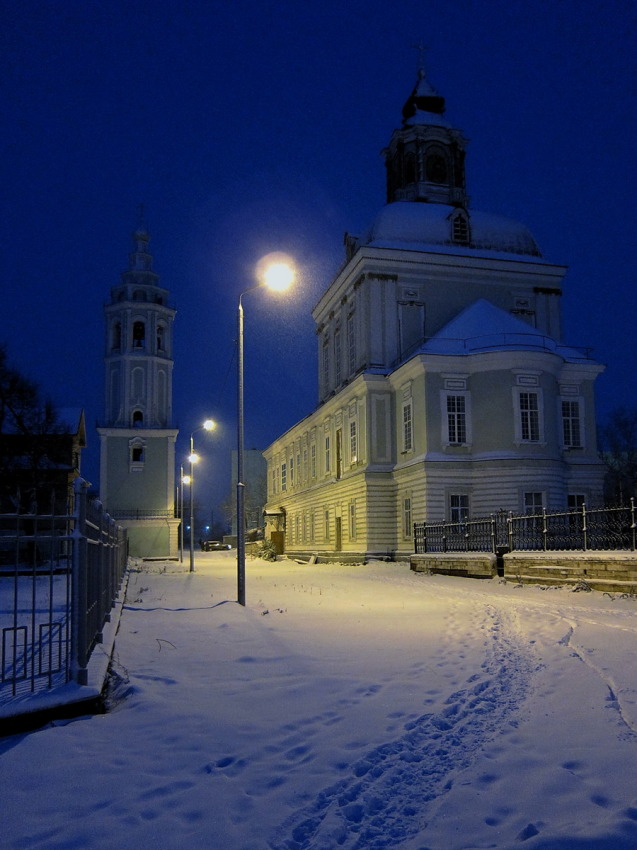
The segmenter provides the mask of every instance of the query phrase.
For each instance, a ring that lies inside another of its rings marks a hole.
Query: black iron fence
[[[66,513],[34,514],[0,514],[0,605],[1,653],[0,702],[60,686],[72,681],[82,685],[87,683],[87,666],[92,650],[102,639],[102,631],[118,594],[127,563],[127,534],[97,503],[87,500],[87,483],[78,478],[75,484],[74,505]]]
[[[631,499],[630,505],[589,509],[584,505],[572,510],[560,511],[542,511],[517,515],[510,512],[500,512],[487,517],[468,519],[456,522],[426,522],[414,524],[415,554],[450,552],[499,552],[521,550],[527,551],[602,550],[636,550],[637,530],[635,501]]]

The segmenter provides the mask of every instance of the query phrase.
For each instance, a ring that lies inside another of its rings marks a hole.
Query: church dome
[[[358,241],[359,246],[435,251],[458,251],[465,252],[482,251],[539,257],[541,253],[535,240],[528,228],[522,223],[499,215],[472,210],[465,210],[444,204],[398,201],[387,205],[379,212],[366,232]]]

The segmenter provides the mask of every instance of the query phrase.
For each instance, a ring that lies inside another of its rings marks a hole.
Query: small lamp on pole
[[[190,465],[190,474],[189,478],[190,492],[190,572],[194,572],[194,509],[194,465],[200,460],[199,456],[194,450],[194,434],[202,430],[211,431],[216,427],[216,423],[210,419],[206,419],[202,426],[193,431],[190,435],[190,452],[188,458]]]

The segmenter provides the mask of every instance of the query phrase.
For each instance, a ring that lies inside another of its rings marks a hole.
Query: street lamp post
[[[190,572],[194,572],[194,477],[194,465],[198,462],[199,457],[194,450],[194,434],[202,430],[211,431],[216,427],[216,423],[212,419],[207,419],[201,426],[193,431],[190,436],[190,453],[188,457],[190,464],[190,555]]]
[[[244,320],[242,299],[244,295],[262,286],[278,291],[286,290],[293,281],[295,272],[290,258],[283,254],[275,253],[262,258],[257,267],[257,283],[240,294],[238,305],[238,350],[237,363],[238,367],[237,384],[238,441],[237,446],[237,602],[244,607],[246,603],[245,582],[245,493],[244,470]]]
[[[189,482],[189,478],[184,476],[183,464],[180,468],[179,505],[180,529],[180,563],[183,563],[184,526],[183,508],[184,504],[183,489],[185,484]]]

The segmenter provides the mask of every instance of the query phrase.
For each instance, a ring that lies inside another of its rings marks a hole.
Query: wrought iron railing
[[[512,513],[500,512],[487,517],[468,519],[456,522],[423,522],[414,524],[415,554],[443,552],[496,552],[522,550],[526,551],[605,550],[635,550],[637,542],[637,513],[634,498],[629,505],[588,509],[585,505],[569,511],[548,511],[544,509],[539,512],[516,515]]]
[[[88,501],[86,481],[76,479],[74,505],[64,514],[1,514],[0,522],[0,706],[15,698],[64,685],[71,681],[86,685],[88,662],[94,646],[102,640],[102,631],[118,594],[127,563],[127,534],[97,503]]]

